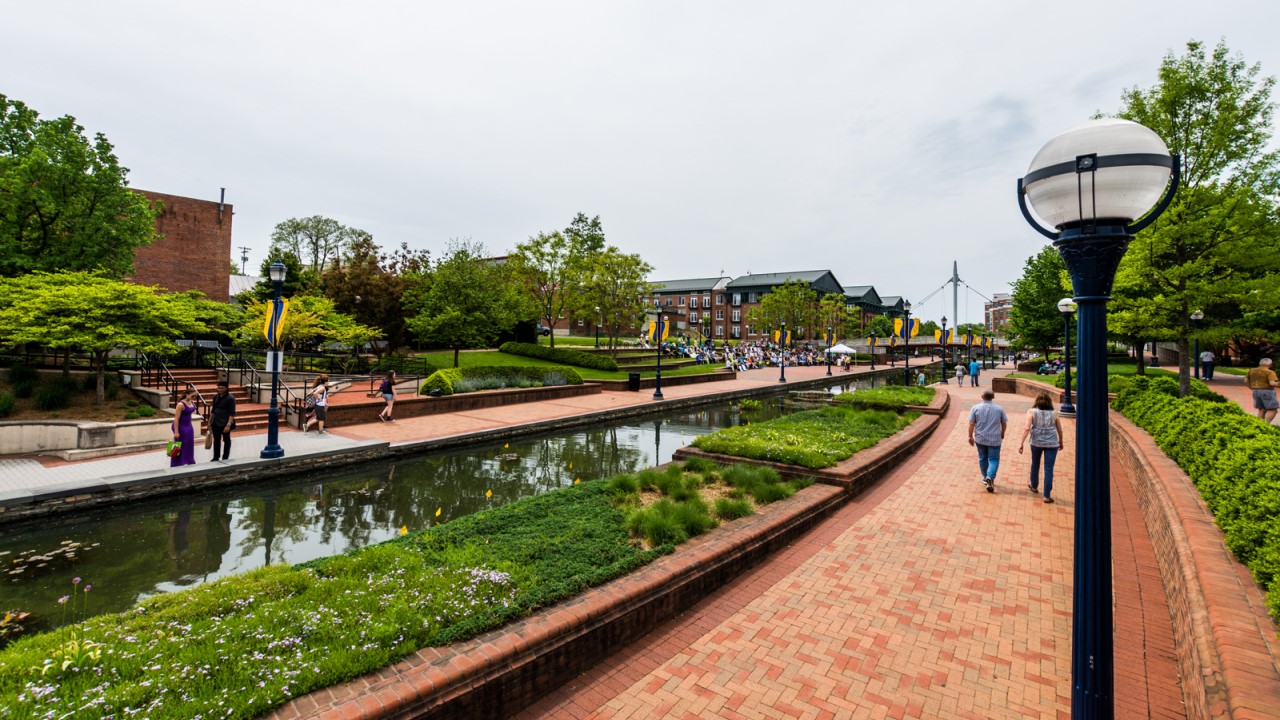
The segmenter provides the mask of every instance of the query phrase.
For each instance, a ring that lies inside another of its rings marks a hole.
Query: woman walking
[[[1036,397],[1031,408],[1027,413],[1027,420],[1018,453],[1023,454],[1026,442],[1029,436],[1031,441],[1032,459],[1028,488],[1032,492],[1038,492],[1038,478],[1042,455],[1044,462],[1043,503],[1053,503],[1052,493],[1053,473],[1057,452],[1063,448],[1063,434],[1059,418],[1053,409],[1052,402],[1047,392],[1041,392]]]
[[[387,422],[394,422],[392,414],[395,398],[395,391],[396,375],[394,370],[390,370],[380,385],[379,391],[382,395],[385,402],[386,406],[379,416],[380,420]]]
[[[326,434],[325,427],[327,416],[328,376],[323,374],[316,377],[313,386],[308,394],[314,399],[314,416],[307,420],[303,429],[305,433],[311,427],[312,423],[318,423],[318,434]]]
[[[194,430],[192,422],[192,416],[197,407],[195,400],[195,392],[191,388],[180,393],[178,405],[175,407],[174,416],[171,426],[174,441],[181,443],[180,451],[176,456],[172,456],[170,466],[174,467],[195,464]]]

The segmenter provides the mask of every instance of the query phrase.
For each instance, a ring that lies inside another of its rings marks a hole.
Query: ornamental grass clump
[[[928,406],[937,392],[934,388],[913,386],[885,386],[887,387],[871,388],[841,393],[833,398],[835,404],[851,404],[856,408],[901,411],[907,406]]]
[[[845,407],[827,407],[797,413],[765,422],[725,429],[694,440],[693,446],[708,452],[795,465],[813,469],[830,467],[902,429],[919,415],[914,412],[900,414],[889,411],[857,410]]]

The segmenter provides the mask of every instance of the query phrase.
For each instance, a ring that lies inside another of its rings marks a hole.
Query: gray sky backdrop
[[[250,271],[261,263],[275,223],[318,213],[369,231],[386,248],[406,242],[439,253],[451,238],[472,238],[500,255],[539,231],[563,228],[578,210],[601,217],[610,242],[651,262],[656,279],[830,268],[844,285],[872,284],[881,292],[918,301],[948,280],[953,258],[963,279],[984,295],[1003,292],[1045,241],[1024,224],[1015,204],[1014,184],[1045,141],[1097,111],[1116,112],[1124,88],[1153,85],[1161,56],[1195,38],[1214,46],[1220,39],[1271,74],[1280,73],[1280,2],[1235,0],[1025,2],[673,2],[151,2],[116,0],[109,2],[7,2],[0,53],[0,91],[51,117],[67,114],[113,141],[134,187],[213,200],[222,186],[235,209],[233,245],[251,247]],[[948,290],[920,308],[928,319],[952,315]],[[980,321],[981,299],[962,291],[961,320]]]

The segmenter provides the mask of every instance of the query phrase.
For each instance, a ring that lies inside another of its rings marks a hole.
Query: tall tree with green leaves
[[[49,272],[94,270],[116,279],[133,274],[134,250],[156,239],[155,220],[160,208],[126,186],[128,169],[120,165],[108,140],[99,132],[91,141],[71,115],[44,121],[27,105],[0,94],[0,276],[10,277],[37,271]]]
[[[384,332],[391,350],[408,345],[409,337],[405,324],[404,295],[407,281],[406,276],[429,268],[430,258],[426,251],[413,251],[403,244],[394,254],[383,253],[370,236],[363,236],[354,239],[344,262],[330,267],[323,276],[324,295],[334,301],[337,311],[351,316],[362,325],[379,328]]]
[[[163,354],[177,351],[175,340],[206,330],[209,323],[225,315],[224,304],[203,300],[198,293],[162,294],[158,288],[142,286],[82,272],[52,274],[37,272],[0,281],[0,342],[7,344],[35,343],[54,350],[70,349],[87,351],[91,355],[92,369],[97,373],[97,402],[104,402],[107,359],[111,351],[120,348]]]
[[[789,280],[783,284],[773,287],[770,291],[761,297],[759,305],[749,310],[747,320],[754,326],[768,330],[778,330],[784,321],[794,337],[799,338],[812,327],[818,302],[818,296],[808,283],[798,280]]]
[[[466,241],[455,241],[450,243],[446,254],[437,260],[431,273],[416,276],[418,287],[408,294],[406,310],[410,313],[406,326],[425,343],[454,350],[454,367],[458,367],[460,350],[491,347],[500,334],[512,328],[527,313],[527,303],[511,279],[509,265],[491,260],[483,244]]]
[[[548,344],[555,346],[555,329],[568,310],[571,315],[576,305],[570,299],[583,290],[583,281],[594,256],[603,251],[605,245],[604,232],[599,217],[588,218],[580,211],[566,230],[541,233],[518,245],[508,259],[514,277],[531,300],[542,323],[552,331]]]
[[[1131,335],[1145,334],[1148,339],[1172,338],[1178,345],[1182,394],[1189,394],[1188,342],[1195,332],[1189,315],[1198,308],[1205,313],[1206,336],[1256,340],[1280,329],[1263,327],[1245,317],[1280,311],[1280,216],[1275,199],[1280,192],[1280,156],[1271,146],[1274,107],[1270,96],[1276,81],[1221,42],[1209,53],[1201,42],[1190,41],[1183,55],[1167,54],[1160,65],[1157,83],[1149,89],[1133,88],[1124,93],[1119,117],[1143,124],[1162,137],[1172,152],[1183,156],[1182,185],[1167,211],[1130,245],[1117,276],[1110,316],[1119,330]]]
[[[1063,321],[1056,304],[1064,297],[1071,294],[1069,283],[1066,279],[1066,267],[1058,251],[1053,246],[1046,246],[1038,254],[1031,257],[1025,262],[1023,275],[1013,284],[1011,309],[1009,315],[1008,336],[1016,347],[1038,349],[1047,357],[1051,347],[1060,345],[1063,339]]]
[[[644,307],[641,299],[650,293],[650,285],[646,278],[653,268],[638,255],[623,253],[615,246],[609,246],[589,257],[582,275],[583,291],[575,304],[575,311],[581,316],[595,317],[595,308],[599,308],[599,319],[607,333],[612,355],[616,358],[619,338],[625,330],[634,328],[642,322]]]
[[[310,287],[314,286],[326,268],[343,258],[353,243],[365,239],[371,240],[372,236],[362,230],[346,226],[331,218],[317,215],[304,218],[291,218],[278,223],[273,230],[268,255],[290,253],[294,255],[312,271]]]

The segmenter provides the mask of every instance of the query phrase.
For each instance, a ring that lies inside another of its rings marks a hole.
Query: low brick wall
[[[692,375],[664,376],[662,382],[663,386],[667,387],[734,380],[738,374],[734,371],[721,370],[713,373],[698,374]],[[613,391],[625,391],[629,389],[627,380],[595,380],[604,390]],[[640,389],[654,389],[656,385],[655,377],[641,378]]]
[[[1224,718],[1280,718],[1280,643],[1277,639],[1277,627],[1267,614],[1265,596],[1245,567],[1235,560],[1223,543],[1222,534],[1189,477],[1159,449],[1148,434],[1114,411],[1110,413],[1112,457],[1128,472],[1154,546],[1171,613],[1186,716],[1195,719]]]
[[[440,397],[420,396],[397,396],[393,413],[398,418],[457,412],[529,402],[566,398],[601,393],[601,384],[593,383],[521,389],[516,388],[463,393]],[[360,402],[331,405],[328,410],[326,425],[330,427],[377,422],[380,414],[385,407],[385,402],[379,398]]]
[[[941,421],[940,415],[922,415],[908,428],[838,466],[848,474],[842,486],[814,485],[747,518],[736,520],[678,547],[676,552],[630,574],[554,606],[537,611],[527,618],[469,641],[442,648],[426,648],[396,664],[339,686],[300,697],[267,717],[277,720],[319,717],[324,719],[443,718],[474,720],[510,717],[690,606],[803,534],[848,501],[853,488],[870,485],[917,448]]]
[[[1038,396],[1040,392],[1048,392],[1052,400],[1059,404],[1065,400],[1065,391],[1054,386],[1048,382],[1033,381],[1021,378],[1001,377],[993,377],[991,381],[992,391],[997,393],[1016,394],[1033,398]]]

